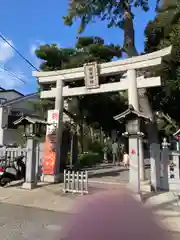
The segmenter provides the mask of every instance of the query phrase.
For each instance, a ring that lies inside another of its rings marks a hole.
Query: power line
[[[4,67],[5,66],[0,65],[0,68],[7,72],[12,76],[19,80],[25,84],[27,84],[25,80],[24,80],[20,77],[14,73],[10,71],[8,71],[10,70]]]
[[[38,69],[26,58],[10,43],[0,32],[0,38],[8,44],[21,58],[33,68],[37,71],[39,71],[39,69]]]

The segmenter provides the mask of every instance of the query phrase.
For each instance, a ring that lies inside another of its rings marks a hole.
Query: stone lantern
[[[124,112],[114,117],[115,120],[121,122],[125,122],[126,124],[126,132],[123,133],[123,137],[124,136],[129,138],[129,152],[130,164],[129,179],[130,187],[131,185],[133,191],[138,194],[140,193],[140,183],[139,162],[139,138],[142,138],[144,135],[144,133],[140,131],[141,124],[145,121],[149,121],[150,119],[142,113],[135,110],[131,104],[128,109]]]
[[[37,184],[37,179],[39,163],[37,160],[36,154],[37,146],[37,137],[39,137],[45,134],[47,122],[37,117],[33,116],[22,116],[13,123],[14,125],[19,126],[24,126],[24,136],[25,136],[27,140],[26,145],[27,152],[26,161],[26,178],[24,183],[22,187],[27,189],[31,189],[35,187]]]
[[[47,122],[38,118],[39,117],[22,116],[22,117],[16,120],[16,121],[12,123],[17,126],[24,126],[24,136],[28,138],[37,137],[41,137],[46,132],[46,128]]]

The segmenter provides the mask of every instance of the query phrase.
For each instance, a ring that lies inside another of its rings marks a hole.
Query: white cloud
[[[14,51],[11,46],[8,45],[8,43],[2,40],[0,40],[0,86],[6,89],[16,88],[16,89],[22,85],[23,84],[24,84],[22,80],[26,81],[26,77],[25,76],[21,70],[14,70],[7,67],[6,66],[10,60],[14,57]],[[8,42],[13,46],[14,46],[13,41],[8,39]]]
[[[35,44],[32,44],[30,48],[30,54],[34,56],[35,54],[35,50],[39,47]]]
[[[45,43],[43,41],[37,40],[30,46],[30,54],[33,56],[37,56],[35,54],[35,50],[39,48],[41,46],[39,45],[44,45]]]
[[[1,62],[5,63],[6,62],[14,56],[14,51],[11,47],[11,46],[8,45],[8,43],[2,40],[0,40],[0,62],[3,63]],[[13,45],[13,42],[10,40],[7,41],[12,45]]]
[[[42,61],[38,58],[37,57],[35,53],[35,49],[36,50],[41,46],[39,45],[44,45],[45,43],[43,41],[37,40],[36,39],[35,43],[33,43],[30,47],[30,54],[33,58],[33,63],[38,69]]]
[[[21,85],[26,83],[27,81],[26,77],[23,72],[18,70],[14,71],[11,70],[7,71],[2,68],[0,68],[0,86],[6,89],[17,88],[21,86]]]
[[[58,42],[57,44],[56,41],[52,41],[49,43],[44,43],[46,42],[39,40],[35,40],[37,41],[33,41],[35,42],[30,46],[29,51],[32,57],[33,57],[33,61],[32,59],[34,65],[35,65],[38,69],[43,61],[36,56],[35,51],[35,50],[39,49],[40,46],[43,45],[47,44],[52,45],[50,44],[56,43],[57,45],[59,48],[62,47]]]
[[[36,46],[34,43],[30,48],[30,54],[33,55],[35,54]]]
[[[33,56],[37,56],[35,54],[35,50],[37,50],[41,45],[45,45],[46,43],[44,41],[36,40],[30,47],[30,54]],[[59,44],[61,43],[57,43],[52,41],[52,43],[48,43],[48,44],[52,45],[50,44],[55,43],[58,45],[56,46],[60,48],[63,47]]]

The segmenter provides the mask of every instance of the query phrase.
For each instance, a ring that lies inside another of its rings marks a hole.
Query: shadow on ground
[[[24,182],[25,181],[15,181],[17,182],[12,182],[5,186],[4,188],[18,188],[16,187],[22,188],[22,186]],[[39,188],[51,185],[54,185],[54,183],[47,183],[43,182],[42,184],[42,182],[38,182],[37,187],[36,185],[36,189]]]
[[[109,171],[102,171],[104,172],[100,171],[100,172],[97,171],[89,173],[88,177],[91,178],[98,177],[96,178],[107,177],[111,177],[120,176],[121,172],[127,172],[128,174],[129,170],[127,169],[113,169]]]
[[[104,169],[109,169],[115,166],[112,164],[101,164],[103,165],[98,165],[90,167],[84,168],[82,169],[85,171],[90,171]]]
[[[151,198],[162,194],[165,192],[146,192],[148,193],[144,193],[141,197],[143,203],[145,203]]]

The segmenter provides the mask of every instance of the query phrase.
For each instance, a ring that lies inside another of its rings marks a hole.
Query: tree
[[[44,61],[42,63],[39,68],[44,71],[48,71],[55,70],[65,69],[83,66],[84,63],[95,61],[99,62],[99,63],[111,61],[113,57],[121,57],[122,53],[122,50],[119,45],[110,44],[106,45],[103,39],[98,37],[82,37],[77,39],[75,46],[71,48],[61,48],[54,44],[48,45],[50,44],[43,45],[38,48],[35,52],[37,57]]]
[[[149,90],[149,95],[152,101],[154,110],[157,111],[161,111],[165,114],[171,116],[171,118],[175,120],[178,125],[180,122],[180,118],[179,114],[177,114],[180,110],[180,104],[179,106],[180,98],[180,37],[180,1],[175,1],[171,0],[166,2],[157,12],[157,15],[153,21],[149,22],[145,30],[145,39],[146,37],[145,46],[145,50],[147,53],[159,50],[170,45],[174,46],[173,47],[171,55],[168,60],[163,62],[163,65],[158,74],[162,76],[163,87],[158,88]],[[172,126],[168,125],[168,128],[172,127],[171,131],[176,129],[174,123]]]
[[[112,1],[106,0],[101,1],[99,0],[69,0],[68,15],[64,17],[65,24],[71,26],[76,19],[80,19],[79,33],[81,33],[89,23],[97,19],[101,21],[107,20],[109,28],[114,26],[118,27],[124,31],[124,44],[122,50],[130,57],[139,55],[135,46],[134,29],[133,20],[134,16],[133,11],[134,7],[140,8],[144,11],[148,11],[149,7],[148,6],[148,0],[117,0]],[[148,98],[147,91],[143,89],[138,90],[140,102],[140,106],[143,112],[153,120],[147,127],[147,131],[150,143],[154,143],[152,142],[158,143],[158,133],[153,112]],[[157,5],[159,2],[157,0]]]

